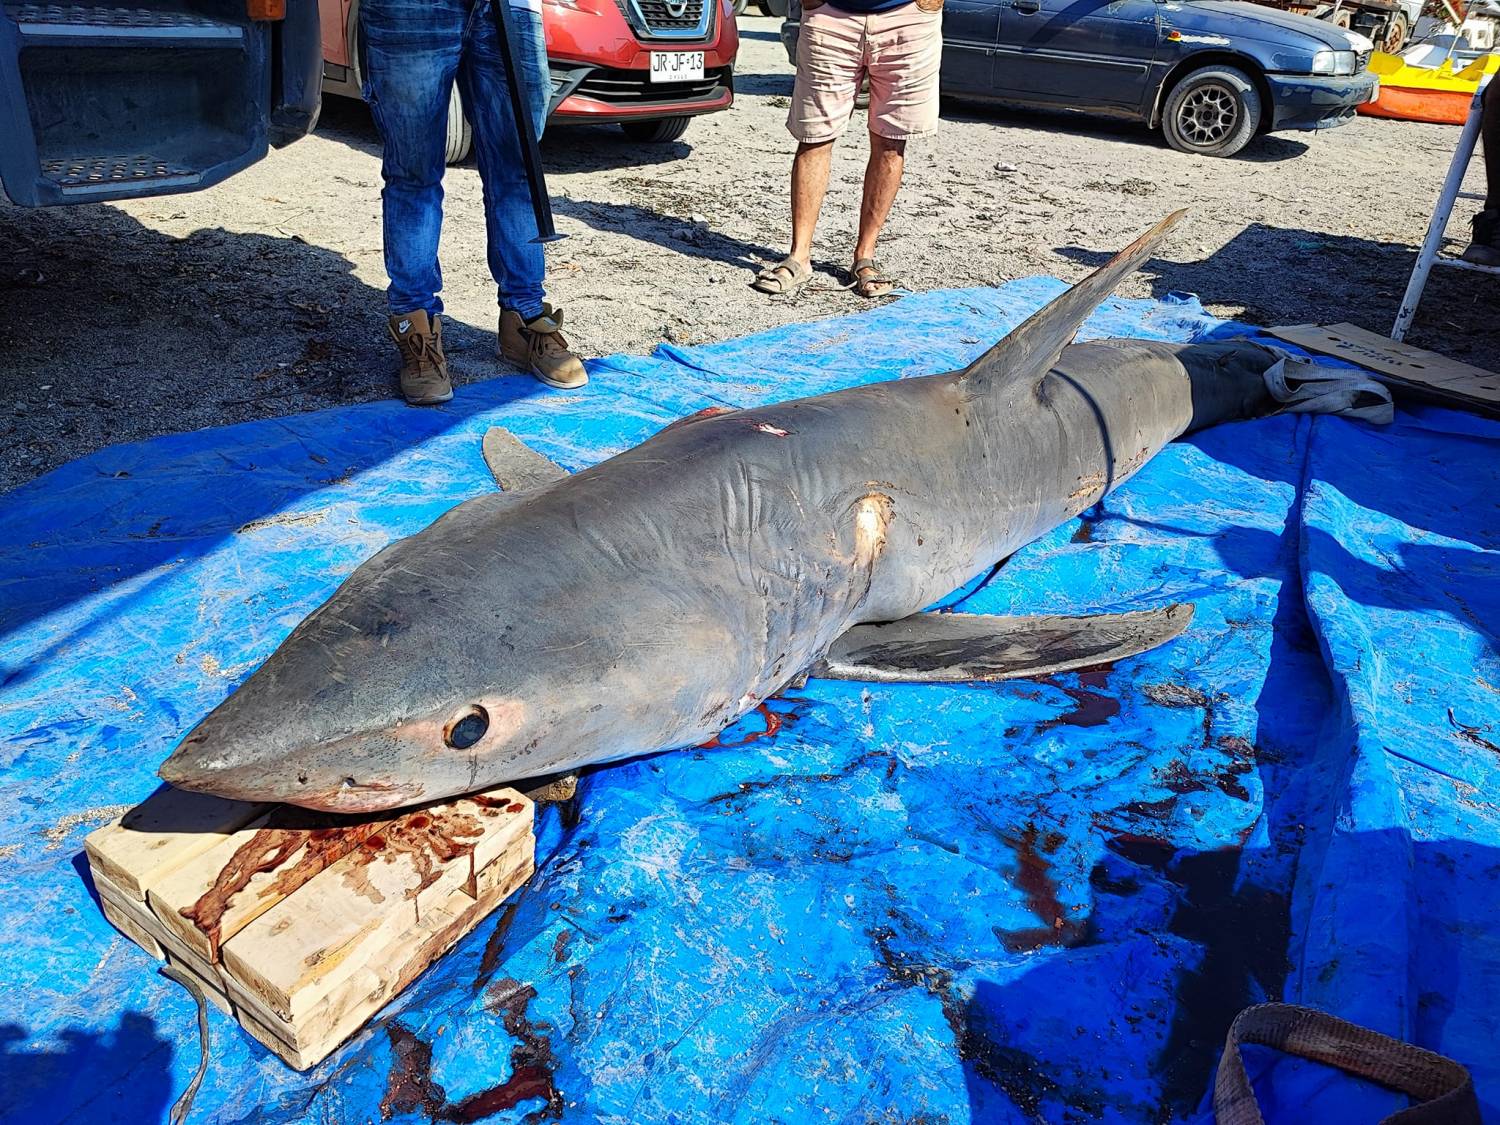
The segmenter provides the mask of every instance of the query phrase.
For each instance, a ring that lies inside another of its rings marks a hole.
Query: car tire
[[[1217,157],[1230,157],[1241,151],[1256,135],[1262,117],[1262,99],[1254,81],[1239,69],[1222,65],[1210,65],[1188,73],[1173,87],[1164,104],[1161,127],[1169,145],[1180,152]]]
[[[445,160],[448,165],[456,165],[466,159],[472,149],[472,129],[467,117],[456,81],[451,91],[448,111],[445,156]]]
[[[768,15],[775,18],[783,19],[787,17],[789,7],[788,0],[761,0],[762,6]]]
[[[635,122],[622,122],[621,127],[627,138],[638,143],[663,143],[679,140],[685,133],[691,118],[683,116]]]
[[[735,17],[742,16],[746,11],[749,5],[749,0],[732,0],[732,12]]]

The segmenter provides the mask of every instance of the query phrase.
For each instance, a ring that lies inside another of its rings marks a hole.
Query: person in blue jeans
[[[530,200],[506,78],[506,60],[500,46],[488,0],[362,0],[359,11],[364,63],[364,94],[383,139],[383,234],[391,334],[401,354],[401,389],[408,402],[421,406],[448,401],[453,396],[441,342],[441,273],[438,259],[448,109],[455,80],[472,127],[485,208],[489,269],[497,285],[500,309],[498,354],[554,387],[572,389],[588,382],[584,367],[561,334],[562,311],[544,301],[544,260]],[[538,138],[542,133],[551,91],[539,0],[509,0],[525,94]]]
[[[1500,268],[1500,80],[1492,79],[1486,87],[1482,102],[1481,132],[1487,191],[1484,207],[1472,220],[1473,230],[1472,240],[1462,256],[1465,260],[1478,265]]]

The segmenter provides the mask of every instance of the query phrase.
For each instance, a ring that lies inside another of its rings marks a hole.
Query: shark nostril
[[[308,774],[299,772],[297,775],[297,782],[303,785],[307,784],[308,778]]]
[[[477,705],[471,705],[452,720],[445,729],[444,740],[449,747],[462,750],[472,747],[483,737],[489,727],[489,716],[483,708]]]

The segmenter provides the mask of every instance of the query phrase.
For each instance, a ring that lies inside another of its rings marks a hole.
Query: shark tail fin
[[[1073,339],[1083,322],[1126,276],[1138,269],[1151,255],[1174,226],[1186,215],[1186,208],[1169,215],[1088,276],[1026,320],[965,369],[960,379],[979,390],[1001,379],[1040,380],[1054,364],[1062,351]]]

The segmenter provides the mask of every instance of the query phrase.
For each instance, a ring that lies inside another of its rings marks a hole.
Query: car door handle
[[[1039,12],[1041,7],[1040,0],[1013,0],[1013,8],[1018,12],[1024,14],[1035,14]]]

